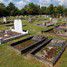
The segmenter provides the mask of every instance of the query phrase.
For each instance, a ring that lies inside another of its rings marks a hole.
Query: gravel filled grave
[[[50,40],[52,41],[37,52],[36,53],[32,52],[31,54],[38,59],[42,61],[45,61],[50,64],[50,62],[53,66],[59,58],[63,52],[66,46],[66,41],[65,40],[53,39],[54,40]],[[33,53],[34,53],[34,54],[33,55]]]
[[[57,35],[67,37],[67,24],[63,24],[59,26],[54,28],[55,29],[48,31],[51,33],[53,33]]]
[[[13,47],[19,50],[23,50],[22,49],[35,43],[37,42],[33,40],[28,40],[24,42]]]
[[[38,36],[32,36],[22,40],[11,44],[11,46],[15,49],[16,49],[22,53],[24,53],[28,52],[28,51],[33,49],[34,48],[38,46],[47,39],[46,38],[46,37],[41,36],[37,35]]]
[[[0,31],[0,43],[2,43],[6,41],[6,42],[14,38],[22,36],[22,34],[21,33],[13,32],[9,30],[4,30]]]

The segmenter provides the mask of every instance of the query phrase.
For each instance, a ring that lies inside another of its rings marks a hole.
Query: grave
[[[64,51],[66,47],[66,41],[65,40],[53,39],[45,46],[45,44],[41,49],[41,46],[37,48],[36,48],[30,52],[32,55],[40,61],[46,63],[47,61],[47,64],[51,67],[53,67],[60,57]]]
[[[0,33],[0,44],[7,42],[13,39],[18,38],[24,35],[28,34],[28,31],[24,32],[22,29],[22,23],[20,19],[16,19],[18,20],[14,20],[14,29],[11,28],[10,30],[1,30]]]
[[[18,38],[24,35],[20,34],[22,33],[13,32],[10,30],[1,30],[0,33],[0,44],[7,42],[15,38]]]
[[[53,32],[57,34],[58,35],[62,36],[67,37],[67,24],[63,24],[59,26],[54,29]]]
[[[38,46],[48,38],[38,35],[34,36],[32,36],[25,39],[21,40],[17,42],[12,43],[10,46],[17,51],[22,54],[24,53],[28,53],[33,49]]]
[[[53,18],[52,21],[55,25],[58,21],[58,19],[57,18]]]

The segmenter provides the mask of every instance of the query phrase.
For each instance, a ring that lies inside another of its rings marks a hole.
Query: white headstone
[[[7,22],[6,17],[3,17],[3,22],[7,23],[5,22]]]
[[[28,34],[28,31],[24,32],[22,29],[22,21],[20,19],[16,19],[15,21],[14,19],[14,29],[11,30],[13,31],[24,34]]]
[[[14,20],[14,27],[15,31],[20,32],[22,32],[22,21],[20,19],[16,20],[18,19]]]

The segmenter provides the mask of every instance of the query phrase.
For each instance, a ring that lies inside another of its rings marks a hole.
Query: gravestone
[[[32,22],[32,18],[29,18],[28,22],[29,20],[30,24]]]
[[[7,22],[6,17],[3,17],[3,22],[6,23]]]
[[[53,17],[52,21],[54,24],[58,22],[58,19],[54,18]]]
[[[13,31],[24,34],[28,34],[28,31],[24,32],[22,28],[22,21],[19,19],[15,19],[14,22],[14,29],[11,30]]]

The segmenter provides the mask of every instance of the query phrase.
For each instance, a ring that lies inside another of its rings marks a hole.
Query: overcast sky
[[[0,0],[0,2],[5,3],[3,4],[8,5],[8,3],[13,2],[15,5],[16,6],[20,9],[23,7],[27,4],[31,2],[38,4],[41,6],[49,6],[50,4],[59,5],[63,5],[67,7],[67,0]]]

